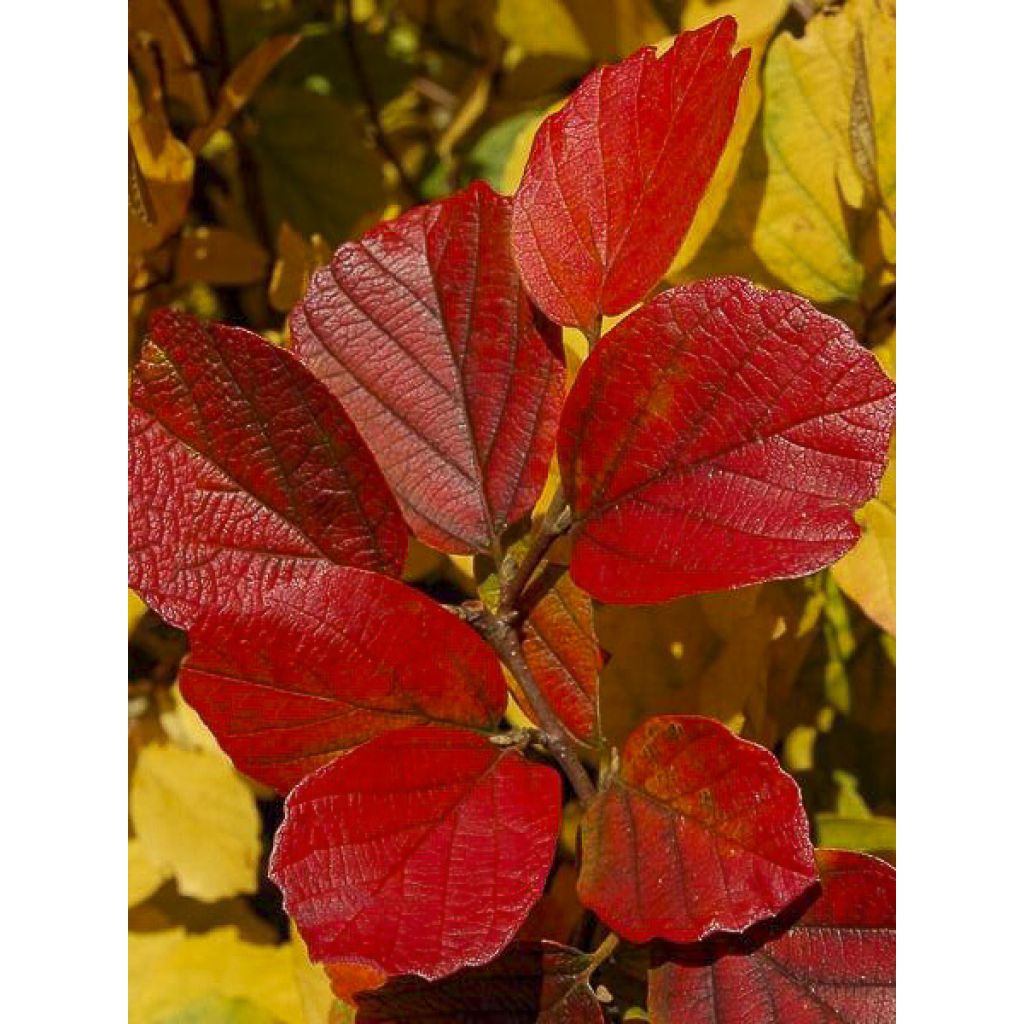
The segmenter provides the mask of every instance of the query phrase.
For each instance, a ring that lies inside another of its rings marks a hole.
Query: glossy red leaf
[[[549,942],[512,944],[501,957],[483,966],[468,968],[440,981],[429,982],[416,978],[400,978],[358,999],[357,1024],[412,1024],[492,1024],[498,1020],[504,1024],[602,1024],[604,1019],[599,1002],[589,984],[587,973],[592,958],[585,953]]]
[[[714,720],[693,716],[662,716],[649,719],[630,736],[623,750],[621,774],[589,805],[582,820],[582,865],[579,886],[580,898],[615,932],[636,943],[658,938],[678,943],[699,941],[713,932],[737,932],[778,913],[812,887],[817,877],[807,821],[797,785],[767,750],[738,738]]]
[[[448,552],[492,551],[492,539],[531,509],[542,488],[553,447],[565,383],[557,331],[530,304],[513,264],[509,244],[510,201],[479,182],[455,196],[412,210],[338,249],[329,267],[316,272],[303,302],[293,311],[290,324],[296,352],[342,402],[376,456],[417,537]]]
[[[571,574],[578,584],[602,601],[641,604],[810,573],[832,563],[853,546],[860,533],[852,512],[876,494],[886,462],[895,409],[894,385],[846,326],[789,293],[761,290],[739,278],[720,278],[664,292],[604,336],[582,368],[564,409],[559,438],[559,455],[564,485],[576,519]]]
[[[720,948],[680,950],[651,971],[649,1005],[652,1024],[809,1024],[890,1024],[896,1020],[896,935],[895,870],[888,864],[862,854],[836,851],[819,851],[822,892],[795,924],[789,921],[738,942],[719,944]]]
[[[374,460],[336,400],[294,357],[246,329],[204,323],[184,314],[163,310],[153,316],[150,335],[134,373],[129,424],[129,493],[130,583],[151,607],[177,626],[189,626],[204,609],[242,604],[257,608],[264,590],[282,582],[308,583],[336,563],[398,575],[403,563],[408,537],[398,509]]]
[[[514,204],[512,237],[516,261],[533,299],[555,322],[587,329],[598,323],[600,316],[622,313],[644,297],[657,282],[677,252],[716,167],[733,122],[741,83],[749,61],[749,50],[732,56],[737,24],[728,16],[694,32],[683,33],[661,58],[649,46],[617,65],[595,69],[581,84],[563,108],[546,119],[538,131]]]
[[[266,592],[258,608],[235,604],[200,618],[190,631],[191,654],[181,674],[182,693],[201,715],[240,770],[283,791],[339,753],[388,730],[434,721],[494,729],[505,711],[506,691],[498,659],[481,638],[466,624],[417,591],[393,579],[355,569],[337,568],[302,585],[278,587]]]
[[[422,726],[382,734],[307,777],[290,792],[271,858],[270,873],[285,895],[285,904],[316,961],[359,960],[390,975],[412,973],[432,980],[493,958],[510,941],[541,893],[552,861],[560,820],[561,781],[554,769],[527,761],[517,749],[497,745],[478,733],[462,729]]]
[[[606,658],[597,640],[594,623],[592,601],[560,570],[559,578],[535,600],[526,594],[526,615],[521,628],[523,654],[538,686],[562,722],[576,737],[585,742],[594,739],[599,731],[597,694],[599,674]],[[526,695],[513,684],[516,697],[525,712],[535,719],[535,714]]]

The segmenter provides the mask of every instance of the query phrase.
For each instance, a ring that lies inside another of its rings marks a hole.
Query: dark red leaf
[[[527,592],[527,614],[522,626],[522,645],[524,656],[539,687],[562,722],[576,737],[585,742],[594,739],[599,731],[597,698],[598,676],[606,658],[596,638],[591,599],[577,587],[562,570],[557,580],[535,601]],[[536,717],[529,700],[518,686],[514,686],[515,695],[526,714]]]
[[[583,367],[567,401],[560,428],[559,455],[564,483],[576,520],[571,572],[577,583],[602,601],[641,604],[810,573],[831,563],[852,547],[860,534],[852,512],[876,493],[885,465],[895,409],[894,385],[848,327],[789,293],[763,291],[738,278],[720,278],[666,291],[603,337]]]
[[[204,323],[184,314],[161,310],[153,316],[150,336],[134,373],[129,424],[129,489],[130,583],[163,617],[179,626],[189,626],[204,609],[240,604],[257,608],[264,589],[282,582],[308,583],[336,563],[398,575],[403,563],[408,537],[398,509],[377,466],[341,407],[294,357],[246,329]]]
[[[821,850],[818,855],[822,892],[794,926],[765,929],[767,936],[755,935],[713,949],[681,950],[651,971],[649,1005],[652,1024],[781,1024],[887,1024],[895,1023],[896,939],[895,871],[890,865],[862,854]]]
[[[505,711],[506,689],[496,655],[470,627],[418,592],[393,579],[355,569],[337,568],[300,586],[283,586],[267,591],[256,609],[236,603],[200,618],[189,632],[192,652],[181,675],[182,693],[201,715],[240,770],[283,791],[339,753],[387,730],[436,721],[494,729]]]
[[[561,778],[552,768],[527,761],[517,749],[495,745],[485,736],[463,729],[420,726],[382,734],[301,781],[286,798],[285,820],[276,836],[269,874],[284,892],[286,905],[316,961],[359,960],[390,975],[413,973],[432,980],[492,958],[509,942],[540,895],[551,863],[560,822]]]
[[[714,720],[693,716],[664,716],[648,719],[629,738],[623,750],[621,774],[590,804],[582,820],[582,866],[579,884],[580,899],[621,936],[637,943],[659,938],[679,943],[696,942],[714,932],[737,932],[778,913],[814,885],[816,878],[813,850],[798,787],[767,750],[738,738]]]
[[[358,998],[357,1024],[401,1024],[406,1021],[421,1024],[538,1024],[602,1024],[604,1016],[586,975],[592,958],[576,950],[548,942],[514,944],[499,958],[483,966],[468,968],[436,983],[414,978],[401,978]]]
[[[597,324],[600,316],[622,313],[650,292],[675,256],[716,167],[733,122],[740,88],[749,60],[749,50],[732,56],[737,23],[730,16],[680,36],[660,59],[649,46],[616,66],[596,68],[582,83],[562,109],[545,120],[537,134],[514,204],[512,236],[516,261],[532,298],[555,322],[587,329]]]
[[[330,266],[319,271],[290,319],[295,351],[340,400],[374,452],[417,537],[448,552],[492,551],[492,539],[531,508],[542,488],[553,447],[565,379],[556,330],[530,305],[512,261],[509,243],[510,201],[479,182],[455,196],[415,209],[337,250]]]

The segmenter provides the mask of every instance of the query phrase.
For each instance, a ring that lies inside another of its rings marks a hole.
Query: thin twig
[[[594,785],[574,749],[572,741],[535,680],[523,653],[516,631],[509,621],[482,610],[468,614],[467,619],[494,649],[517,681],[535,713],[541,729],[540,737],[543,744],[560,764],[582,804],[586,805],[597,794]]]
[[[361,56],[356,36],[351,0],[340,0],[344,16],[341,33],[348,52],[353,74],[366,110],[374,143],[381,155],[395,170],[403,189],[415,205],[424,202],[420,189],[407,173],[383,128],[380,108]]]
[[[612,956],[620,943],[620,939],[618,935],[613,932],[608,934],[595,951],[590,954],[590,962],[584,975],[589,979],[599,966]]]
[[[568,509],[562,488],[558,487],[545,514],[535,528],[532,540],[525,554],[507,584],[503,586],[499,608],[499,615],[512,613],[536,570],[556,539],[564,533],[569,525]]]

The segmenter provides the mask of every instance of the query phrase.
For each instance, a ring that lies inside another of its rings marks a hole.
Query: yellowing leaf
[[[129,933],[129,1024],[153,1024],[166,1017],[190,1011],[204,1000],[240,1000],[249,1005],[249,1014],[259,1010],[265,1018],[285,1024],[305,1024],[301,1001],[296,986],[290,945],[259,945],[243,941],[235,927],[216,928],[204,935],[189,935],[182,929],[152,933]],[[215,1018],[237,1024],[254,1024],[262,1018]]]
[[[836,15],[812,17],[801,40],[785,32],[773,41],[765,61],[763,137],[769,165],[764,197],[754,234],[754,250],[769,270],[788,286],[817,301],[854,300],[861,294],[867,271],[881,273],[878,218],[888,221],[895,211],[894,116],[894,8],[890,11],[883,0],[851,0]],[[863,211],[863,219],[851,230],[849,212],[852,208]]]
[[[186,751],[169,745],[150,744],[141,749],[131,783],[130,806],[133,825],[142,849],[157,868],[173,873],[181,894],[210,902],[245,892],[254,892],[257,887],[257,870],[260,851],[259,817],[250,791],[224,759],[204,751]]]
[[[161,1015],[153,1024],[280,1024],[277,1018],[247,1000],[216,995],[208,995],[194,1002]]]
[[[501,190],[507,194],[513,194],[519,186],[532,146],[535,135],[544,119],[550,114],[558,110],[565,102],[561,101],[527,121],[519,131],[509,153],[501,179]]]
[[[170,876],[170,872],[155,865],[145,853],[138,839],[128,839],[128,904],[130,908],[148,899]]]
[[[311,962],[305,944],[293,926],[291,941],[292,962],[296,984],[306,1024],[328,1024],[335,1001],[327,975],[322,966]]]
[[[319,267],[327,264],[332,256],[330,247],[321,236],[315,234],[308,240],[285,221],[280,226],[276,242],[277,255],[268,290],[268,298],[272,307],[280,312],[288,312],[304,295],[312,273]]]
[[[749,46],[765,41],[770,37],[790,6],[790,0],[729,0],[728,4],[717,0],[686,0],[682,13],[681,26],[682,30],[694,30],[726,14],[733,16],[738,24],[737,42],[739,46]],[[752,73],[756,74],[756,63],[752,62]]]
[[[130,637],[141,620],[146,613],[147,607],[140,597],[133,591],[129,587],[128,594],[128,635]]]
[[[858,604],[866,614],[882,628],[894,635],[896,631],[896,533],[895,476],[896,470],[894,442],[889,464],[882,481],[879,497],[872,500],[857,513],[856,519],[864,531],[856,546],[832,568],[832,573],[843,592]]]

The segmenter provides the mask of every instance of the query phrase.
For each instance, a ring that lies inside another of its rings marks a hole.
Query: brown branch
[[[373,142],[381,155],[394,169],[405,192],[415,205],[425,201],[417,185],[408,175],[383,127],[380,108],[361,55],[356,36],[351,0],[341,0],[341,6],[344,16],[341,32],[349,57],[354,77],[367,113]]]
[[[507,584],[503,584],[499,608],[499,616],[512,614],[535,572],[557,538],[566,532],[570,524],[569,512],[562,489],[560,486],[552,499],[547,511],[535,528],[532,540],[528,549]]]

